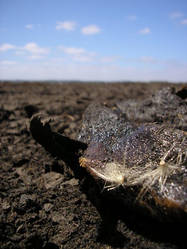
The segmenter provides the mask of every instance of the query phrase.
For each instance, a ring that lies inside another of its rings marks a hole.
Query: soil
[[[59,158],[51,155],[32,138],[29,129],[29,122],[32,115],[36,113],[42,113],[47,117],[51,118],[51,125],[54,130],[75,140],[80,130],[83,112],[91,102],[100,102],[110,106],[123,101],[131,99],[142,102],[145,98],[150,98],[155,91],[171,84],[168,83],[154,83],[150,84],[136,83],[65,83],[59,84],[39,83],[1,83],[0,85],[0,186],[0,249],[36,249],[85,248],[99,248],[108,249],[112,248],[169,249],[186,248],[185,230],[181,224],[172,223],[170,224],[160,223],[152,219],[120,205],[116,199],[109,195],[104,195],[92,177],[79,170],[74,170]],[[170,85],[180,91],[181,84]],[[184,90],[180,93],[183,99]],[[181,129],[187,126],[182,123]]]

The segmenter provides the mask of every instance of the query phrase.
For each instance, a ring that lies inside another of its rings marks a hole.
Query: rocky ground
[[[117,214],[119,210],[118,203],[112,198],[104,198],[100,190],[93,179],[87,175],[79,175],[80,171],[74,171],[58,158],[54,157],[45,151],[43,147],[36,143],[29,132],[29,120],[34,113],[42,113],[51,118],[51,125],[54,130],[71,138],[75,139],[80,129],[82,116],[85,109],[91,102],[100,102],[111,106],[117,103],[121,103],[125,100],[134,99],[133,102],[126,102],[122,106],[131,114],[132,103],[142,103],[147,98],[151,99],[152,94],[157,90],[169,85],[165,83],[153,84],[123,83],[109,84],[66,83],[61,84],[31,83],[7,83],[0,83],[0,208],[0,248],[5,249],[32,249],[88,248],[118,248],[159,249],[163,248],[168,249],[186,248],[185,233],[184,228],[178,224],[160,224],[150,218],[144,217],[122,206],[120,211],[124,213],[123,219],[119,219]],[[137,112],[132,114],[139,117],[137,113],[143,112],[137,105]],[[178,91],[183,87],[179,84],[173,85]],[[178,124],[178,128],[185,129],[185,123]],[[150,115],[150,105],[146,102],[147,107]],[[185,98],[182,91],[181,98]],[[147,116],[149,122],[149,115]]]

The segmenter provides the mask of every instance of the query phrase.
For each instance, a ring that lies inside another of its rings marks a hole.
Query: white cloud
[[[16,52],[15,50],[15,55],[25,55],[25,51],[17,50]]]
[[[49,49],[40,47],[35,43],[31,43],[33,42],[26,44],[22,49],[34,55],[45,55],[49,53]]]
[[[60,46],[59,48],[62,50],[63,50],[64,53],[72,55],[77,55],[84,54],[86,52],[85,49],[81,48],[69,47]]]
[[[85,35],[92,35],[97,34],[101,32],[101,30],[98,26],[94,25],[88,25],[90,26],[86,26],[81,29],[81,32]]]
[[[104,56],[106,57],[101,57],[100,60],[102,63],[110,63],[114,62],[120,58],[117,56]]]
[[[139,31],[140,34],[145,35],[150,33],[151,32],[150,28],[147,27]]]
[[[141,81],[152,81],[163,80],[161,81],[183,82],[187,81],[187,72],[186,70],[187,64],[177,66],[175,65],[167,64],[159,69],[146,66],[142,68],[137,68],[137,66],[129,67],[130,66],[100,65],[102,64],[97,65],[70,63],[56,62],[50,60],[43,62],[20,63],[10,67],[6,66],[0,68],[1,79],[9,79],[16,80],[14,79],[45,80],[53,79],[60,80],[88,80],[95,81],[93,80],[116,81],[128,80]]]
[[[73,56],[73,60],[79,62],[91,62],[93,59],[93,57],[89,55],[78,55],[74,57]]]
[[[15,46],[11,44],[6,43],[1,45],[0,48],[0,52],[5,52],[12,49],[13,50],[14,50],[15,55],[19,56],[22,55],[22,56],[29,55],[28,58],[31,59],[39,59],[43,58],[43,56],[48,54],[49,53],[49,49],[48,48],[44,48],[40,47],[35,43],[33,42],[29,42],[31,43],[28,43],[24,46],[21,47]]]
[[[86,51],[86,50],[82,48],[68,47],[63,46],[59,46],[59,50],[60,48],[65,54],[70,55],[70,56],[73,61],[86,62],[92,61],[94,56],[95,56],[95,53],[93,52]]]
[[[4,52],[15,48],[15,46],[11,44],[5,43],[6,44],[2,44],[0,47],[0,51]]]
[[[44,57],[45,56],[37,55],[36,54],[34,55],[28,56],[29,59],[34,60],[43,59]]]
[[[63,30],[73,31],[75,29],[76,23],[72,21],[66,21],[62,22],[57,22],[56,29],[58,30],[65,29]]]
[[[150,56],[143,56],[138,60],[141,62],[150,64],[154,64],[158,61],[156,59]]]
[[[127,20],[133,21],[137,20],[137,16],[135,15],[131,15],[127,17],[129,19]]]
[[[170,14],[170,18],[173,19],[177,19],[182,17],[183,15],[183,13],[179,12],[174,12]]]
[[[15,65],[17,63],[15,61],[5,60],[4,61],[0,61],[0,64],[3,65]]]
[[[33,25],[32,24],[29,24],[25,25],[26,30],[27,29],[31,29],[29,30],[33,29]]]
[[[186,25],[187,25],[187,19],[183,19],[181,22],[181,24]]]

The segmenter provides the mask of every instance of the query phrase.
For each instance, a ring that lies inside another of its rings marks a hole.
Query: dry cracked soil
[[[38,249],[95,248],[111,249],[116,248],[137,249],[169,249],[186,248],[185,229],[179,224],[162,224],[118,205],[117,200],[104,196],[92,177],[79,171],[75,172],[61,160],[51,155],[33,139],[29,131],[29,120],[34,113],[42,113],[47,117],[51,118],[51,125],[54,130],[71,138],[75,139],[80,129],[83,112],[90,103],[99,102],[112,106],[121,101],[132,99],[136,101],[141,101],[148,97],[150,98],[155,91],[171,85],[167,83],[154,83],[150,84],[136,83],[64,83],[60,84],[34,83],[22,83],[0,82],[0,197],[0,249]],[[176,89],[181,89],[181,84],[171,84]],[[123,213],[123,218],[118,216],[118,212]]]

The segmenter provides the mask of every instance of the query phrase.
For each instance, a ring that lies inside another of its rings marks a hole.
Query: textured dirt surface
[[[160,224],[150,218],[145,217],[120,205],[112,196],[103,195],[93,179],[80,170],[76,172],[71,169],[61,160],[52,156],[34,141],[29,131],[29,119],[35,113],[41,112],[52,119],[51,125],[55,131],[75,139],[80,131],[82,115],[87,106],[93,102],[100,102],[112,106],[117,103],[134,98],[133,102],[126,102],[121,106],[128,109],[128,116],[135,102],[144,105],[144,113],[148,107],[148,122],[150,117],[150,105],[142,101],[147,98],[151,99],[152,94],[158,89],[162,89],[166,84],[90,84],[82,83],[64,84],[27,83],[23,84],[0,83],[0,190],[0,247],[4,249],[19,248],[31,249],[40,248],[48,249],[69,248],[138,248],[167,249],[186,248],[185,229],[179,224]],[[181,121],[178,128],[186,129],[185,120]],[[165,121],[163,114],[166,110],[162,111],[161,121]],[[171,85],[180,90],[181,85]],[[137,119],[141,119],[142,115],[135,114]],[[141,114],[143,108],[139,108],[137,113]],[[174,112],[173,107],[169,111]],[[154,106],[154,111],[158,108]]]

